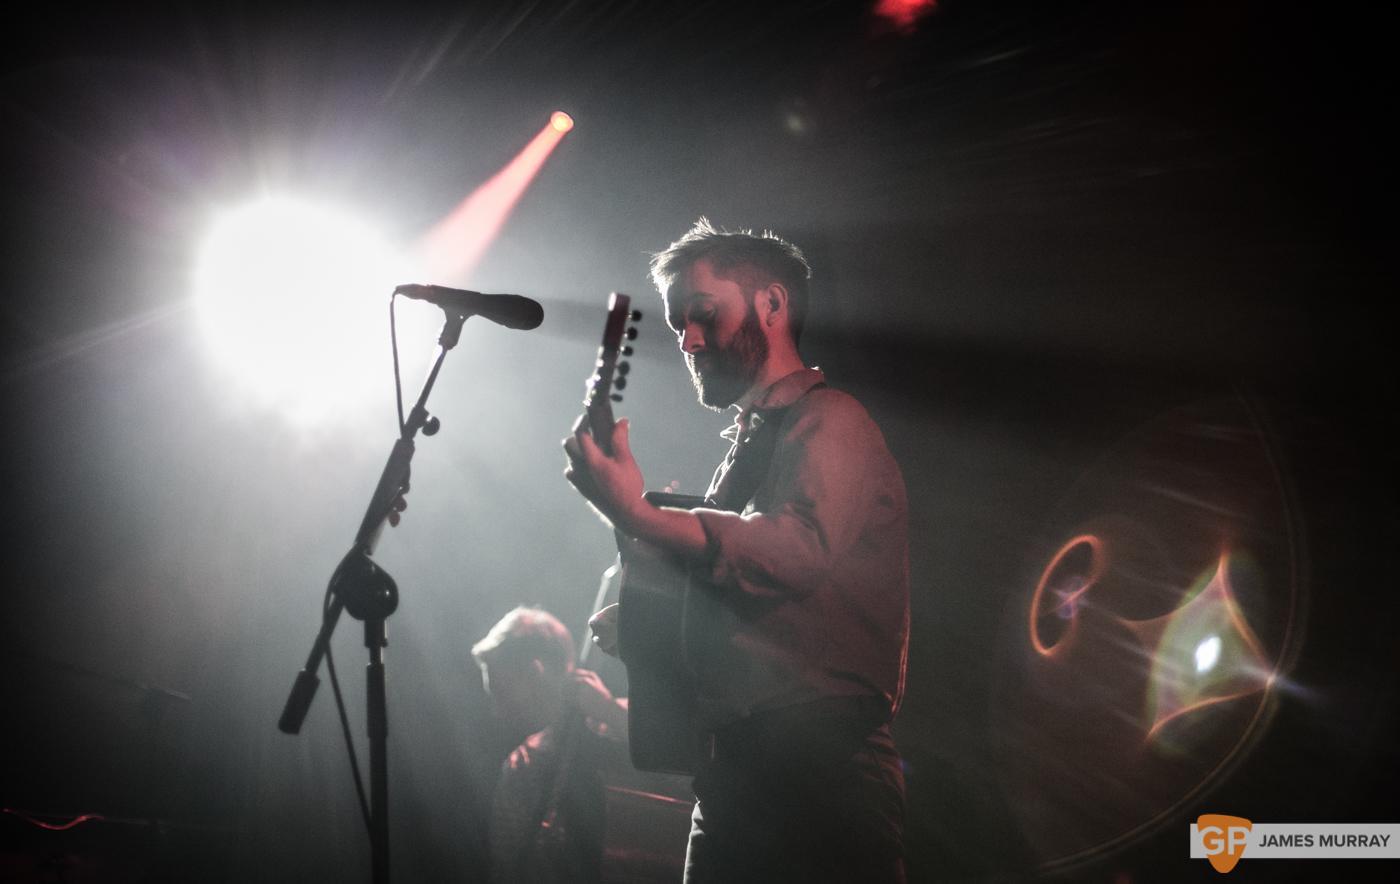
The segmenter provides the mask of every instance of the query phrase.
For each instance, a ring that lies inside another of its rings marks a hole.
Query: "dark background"
[[[904,468],[912,499],[914,623],[908,700],[896,734],[910,764],[910,864],[915,880],[1176,880],[1213,873],[1186,859],[1186,826],[1201,812],[1228,812],[1267,822],[1397,822],[1393,547],[1395,543],[1389,237],[1393,49],[1367,4],[945,2],[906,29],[879,18],[869,3],[647,4],[608,1],[358,11],[340,7],[269,11],[242,4],[31,10],[28,26],[9,29],[3,71],[6,283],[1,318],[8,587],[3,595],[5,749],[0,801],[7,809],[134,820],[75,829],[64,844],[6,813],[6,874],[33,881],[32,857],[66,851],[101,881],[155,872],[190,880],[356,880],[368,856],[330,693],[323,688],[301,737],[277,734],[274,720],[313,635],[324,579],[349,541],[394,431],[386,351],[377,411],[310,433],[240,399],[229,378],[210,367],[189,309],[191,261],[210,210],[262,189],[308,189],[360,207],[405,240],[425,230],[504,163],[561,107],[577,120],[472,278],[442,282],[540,297],[549,319],[530,336],[471,325],[433,397],[444,432],[420,445],[408,518],[378,552],[404,592],[389,646],[395,872],[401,880],[462,880],[482,872],[480,807],[505,740],[490,723],[468,647],[510,606],[537,601],[580,628],[611,541],[562,480],[558,442],[572,420],[608,290],[648,296],[644,262],[703,213],[722,225],[772,228],[805,247],[816,270],[807,356],[870,406]],[[1230,765],[1165,813],[1123,822],[1134,835],[1073,861],[1024,832],[997,775],[998,687],[1018,672],[1016,635],[1045,555],[1067,536],[1066,501],[1103,477],[1096,467],[1136,429],[1192,403],[1224,397],[1265,444],[1286,524],[1269,612],[1298,624],[1286,684]],[[699,410],[653,310],[626,411],[649,483],[699,491],[722,450],[723,417]],[[362,734],[362,651],[353,623],[336,640],[354,732]],[[1334,870],[1262,860],[1233,874],[1281,880]]]

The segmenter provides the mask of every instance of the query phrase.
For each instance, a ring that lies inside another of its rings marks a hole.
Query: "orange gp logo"
[[[1198,833],[1209,862],[1217,872],[1228,873],[1233,869],[1243,854],[1252,825],[1250,820],[1235,816],[1220,814],[1202,814],[1197,821]]]

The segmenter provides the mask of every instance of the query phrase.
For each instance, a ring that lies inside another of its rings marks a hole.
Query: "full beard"
[[[686,354],[686,361],[700,404],[716,411],[721,411],[733,404],[753,386],[768,355],[768,344],[760,326],[756,312],[751,307],[732,340],[725,348],[706,351],[698,363],[694,355]]]

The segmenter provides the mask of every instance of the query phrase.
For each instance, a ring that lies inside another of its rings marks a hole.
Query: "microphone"
[[[432,303],[448,311],[465,316],[478,315],[509,328],[524,330],[534,329],[542,323],[544,315],[542,306],[534,300],[515,294],[485,294],[473,291],[454,289],[436,285],[416,284],[403,284],[394,289],[394,294]]]

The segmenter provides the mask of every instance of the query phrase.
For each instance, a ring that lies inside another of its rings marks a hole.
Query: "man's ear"
[[[755,294],[755,309],[765,325],[774,325],[780,317],[786,314],[788,307],[788,291],[780,282],[775,281],[761,289]]]

